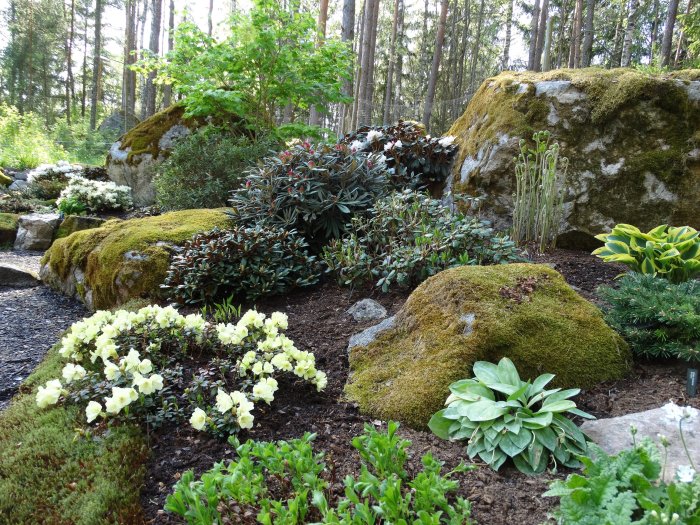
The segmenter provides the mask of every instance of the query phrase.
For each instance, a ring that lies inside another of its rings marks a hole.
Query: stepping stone
[[[28,288],[35,287],[40,285],[40,281],[38,277],[35,273],[7,263],[0,263],[0,287],[23,288]]]
[[[700,411],[691,407],[680,407],[671,402],[665,406],[655,409],[623,416],[584,422],[580,429],[609,454],[616,454],[633,446],[633,439],[630,429],[632,425],[638,430],[634,438],[638,442],[647,436],[660,446],[660,455],[663,467],[664,452],[660,444],[660,435],[666,437],[669,442],[667,463],[665,470],[665,481],[672,481],[679,466],[688,466],[690,462],[681,441],[679,430],[679,419],[682,413],[687,416],[682,422],[683,435],[691,457],[697,468],[700,463]]]
[[[386,309],[378,302],[368,298],[366,298],[356,303],[347,310],[347,313],[352,316],[355,321],[362,322],[372,320],[384,319],[387,315]]]

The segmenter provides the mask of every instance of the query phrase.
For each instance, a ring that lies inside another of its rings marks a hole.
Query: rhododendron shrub
[[[210,430],[216,434],[227,434],[253,426],[253,411],[257,403],[271,404],[279,387],[278,378],[286,374],[312,384],[319,391],[325,388],[327,381],[325,373],[317,369],[313,353],[297,349],[292,341],[284,335],[288,323],[286,314],[276,312],[268,316],[253,310],[246,312],[237,323],[212,324],[199,314],[183,316],[173,307],[147,306],[135,312],[120,310],[115,312],[99,311],[89,318],[74,324],[62,340],[59,353],[66,360],[61,379],[52,379],[38,389],[35,400],[41,409],[61,402],[87,403],[85,408],[86,422],[91,423],[105,420],[142,421],[153,427],[168,421],[188,421],[197,430]]]

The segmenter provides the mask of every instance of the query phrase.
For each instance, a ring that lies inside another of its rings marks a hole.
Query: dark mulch
[[[393,314],[402,306],[407,294],[386,295],[367,293],[350,296],[348,291],[333,284],[326,284],[318,288],[265,302],[260,309],[266,312],[283,311],[289,315],[289,335],[300,349],[314,351],[319,368],[328,372],[329,384],[325,392],[318,394],[311,388],[297,384],[281,385],[280,394],[267,414],[258,414],[254,428],[239,435],[240,439],[274,440],[296,438],[308,431],[317,433],[315,448],[326,451],[327,462],[333,473],[335,494],[342,495],[342,479],[346,474],[358,472],[359,457],[350,444],[352,437],[361,433],[365,423],[383,425],[360,414],[355,406],[342,401],[342,390],[348,375],[347,344],[349,336],[373,323],[358,324],[344,312],[357,300],[372,295]],[[537,524],[546,520],[555,503],[554,499],[540,497],[552,479],[564,476],[567,472],[551,473],[535,478],[524,476],[512,467],[504,467],[499,473],[481,465],[477,470],[459,476],[461,483],[460,494],[473,502],[473,519],[483,525]],[[152,456],[148,465],[142,500],[147,523],[168,524],[182,522],[162,510],[166,497],[183,471],[192,469],[199,474],[211,467],[214,462],[233,457],[231,446],[185,426],[163,430],[151,435]],[[684,398],[684,366],[646,363],[636,366],[631,376],[624,380],[602,384],[580,395],[578,401],[581,407],[601,418],[615,416],[660,406],[669,400],[700,407],[700,400]],[[533,258],[552,265],[565,276],[568,282],[589,299],[593,299],[595,290],[599,285],[611,282],[621,270],[580,252],[558,250],[553,254]],[[402,427],[399,433],[412,441],[409,471],[420,471],[420,457],[429,451],[444,462],[446,468],[453,468],[467,457],[463,445],[443,441],[428,433]]]

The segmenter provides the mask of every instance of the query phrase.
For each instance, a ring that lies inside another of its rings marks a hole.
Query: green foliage
[[[318,281],[320,270],[315,257],[308,255],[306,242],[293,231],[259,226],[252,227],[236,226],[229,230],[215,229],[209,232],[198,234],[185,244],[183,252],[173,257],[163,288],[171,299],[189,304],[212,303],[232,295],[242,300],[253,301],[264,295],[280,294],[296,287],[310,286]]]
[[[467,451],[470,458],[479,457],[497,471],[508,458],[512,458],[516,467],[525,474],[538,474],[544,472],[550,459],[568,467],[578,467],[577,456],[585,453],[587,446],[584,434],[568,419],[562,414],[566,412],[588,418],[593,417],[575,408],[575,403],[569,399],[579,393],[579,389],[544,389],[556,377],[552,374],[539,375],[533,382],[521,380],[515,367],[509,359],[504,357],[497,365],[483,361],[474,362],[473,371],[475,378],[458,381],[450,385],[451,394],[446,401],[447,408],[440,410],[430,420],[429,427],[435,434],[444,439],[469,441]]]
[[[550,132],[541,130],[533,135],[534,149],[529,148],[525,140],[520,141],[520,156],[515,160],[516,190],[514,197],[513,224],[513,237],[517,244],[536,242],[541,253],[554,248],[562,215],[564,188],[568,159],[559,157],[559,143],[550,144]],[[562,173],[559,173],[559,163],[562,167]]]
[[[334,38],[326,38],[322,46],[317,46],[317,26],[315,18],[308,11],[280,9],[278,3],[272,0],[256,0],[250,12],[236,15],[231,19],[230,34],[222,41],[217,41],[202,31],[193,23],[183,23],[175,30],[175,48],[162,59],[151,57],[140,63],[141,71],[158,70],[159,81],[170,83],[176,92],[182,95],[189,116],[208,116],[226,113],[239,115],[258,128],[273,128],[277,109],[291,103],[302,109],[316,103],[317,107],[345,100],[341,92],[342,83],[350,64],[350,48]]]
[[[211,126],[204,126],[178,141],[167,159],[156,167],[157,174],[154,180],[157,204],[167,210],[203,208],[213,208],[225,206],[228,192],[240,186],[244,170],[278,146],[275,140],[265,137],[254,139],[227,129]]]
[[[242,305],[235,306],[233,296],[229,296],[221,302],[210,304],[212,305],[204,305],[200,310],[202,317],[206,318],[209,316],[217,323],[232,323],[241,316]]]
[[[400,121],[395,125],[379,127],[364,126],[342,138],[341,143],[357,151],[383,154],[394,184],[399,188],[422,189],[441,186],[450,174],[453,162],[459,148],[452,137],[432,137],[426,136],[424,127],[420,123]]]
[[[21,115],[15,107],[0,103],[0,166],[19,168],[17,169],[33,168],[43,163],[49,163],[66,157],[67,155],[64,149],[53,141],[45,127],[40,116],[30,112]]]
[[[86,213],[87,209],[85,205],[77,199],[73,197],[69,198],[63,199],[58,203],[57,209],[65,215],[82,215]]]
[[[505,263],[517,260],[514,243],[506,237],[498,236],[485,222],[452,211],[438,200],[408,190],[377,201],[366,217],[356,217],[352,219],[351,234],[345,238],[334,240],[324,249],[323,257],[330,270],[334,272],[340,284],[354,286],[373,281],[385,292],[392,286],[410,287],[447,268],[468,264]]]
[[[237,223],[260,224],[297,230],[315,246],[322,246],[328,239],[338,238],[349,229],[350,221],[354,214],[367,210],[388,190],[388,178],[384,164],[378,156],[354,153],[342,145],[320,145],[315,147],[307,142],[282,152],[278,155],[265,158],[259,166],[252,168],[247,172],[245,185],[232,193],[231,204],[234,209],[232,216]]]
[[[662,277],[676,283],[687,281],[700,273],[700,232],[688,226],[680,227],[658,226],[645,234],[630,224],[617,224],[609,234],[600,234],[595,237],[604,242],[604,246],[592,252],[605,261],[625,264],[634,272]]]
[[[583,474],[570,474],[565,481],[555,481],[543,496],[560,497],[560,506],[554,514],[559,525],[597,525],[604,524],[627,525],[677,524],[694,525],[700,524],[700,476],[696,475],[692,482],[676,482],[667,484],[660,480],[661,468],[657,447],[648,439],[630,450],[625,450],[611,457],[595,444],[589,445],[595,456],[580,458],[584,465]]]
[[[604,308],[606,321],[625,338],[633,352],[640,356],[654,358],[681,358],[690,361],[700,361],[700,282],[694,280],[677,284],[646,274],[630,273],[621,278],[615,287],[602,287],[597,291],[601,298],[608,303]]]
[[[227,464],[218,463],[196,481],[192,471],[185,472],[167,500],[165,509],[186,519],[190,525],[207,525],[226,522],[238,516],[242,507],[257,513],[257,522],[263,524],[325,523],[329,524],[396,523],[468,525],[471,507],[467,500],[449,497],[459,486],[452,478],[453,473],[467,470],[461,466],[444,476],[440,473],[443,465],[429,454],[422,457],[423,469],[412,479],[406,469],[408,441],[400,439],[396,434],[399,425],[389,421],[387,433],[381,432],[366,424],[364,434],[353,439],[353,445],[359,452],[362,464],[359,476],[348,475],[345,479],[345,496],[336,502],[327,499],[330,482],[324,454],[314,454],[311,444],[316,435],[307,433],[302,438],[274,443],[249,441],[241,445],[234,437],[229,440],[236,448],[238,459]]]

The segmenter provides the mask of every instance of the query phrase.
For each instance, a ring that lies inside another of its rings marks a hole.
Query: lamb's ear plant
[[[593,420],[591,415],[579,410],[570,398],[578,394],[580,389],[545,389],[555,376],[551,374],[540,375],[533,382],[521,380],[516,368],[508,358],[504,358],[497,364],[481,361],[476,362],[473,368],[474,378],[457,381],[450,386],[451,393],[446,402],[446,408],[434,414],[429,423],[430,429],[440,438],[452,440],[468,440],[467,453],[471,459],[478,457],[497,471],[510,457],[520,472],[528,474],[539,474],[545,470],[550,460],[567,467],[579,467],[578,457],[587,451],[586,436],[563,414],[568,413]]]

